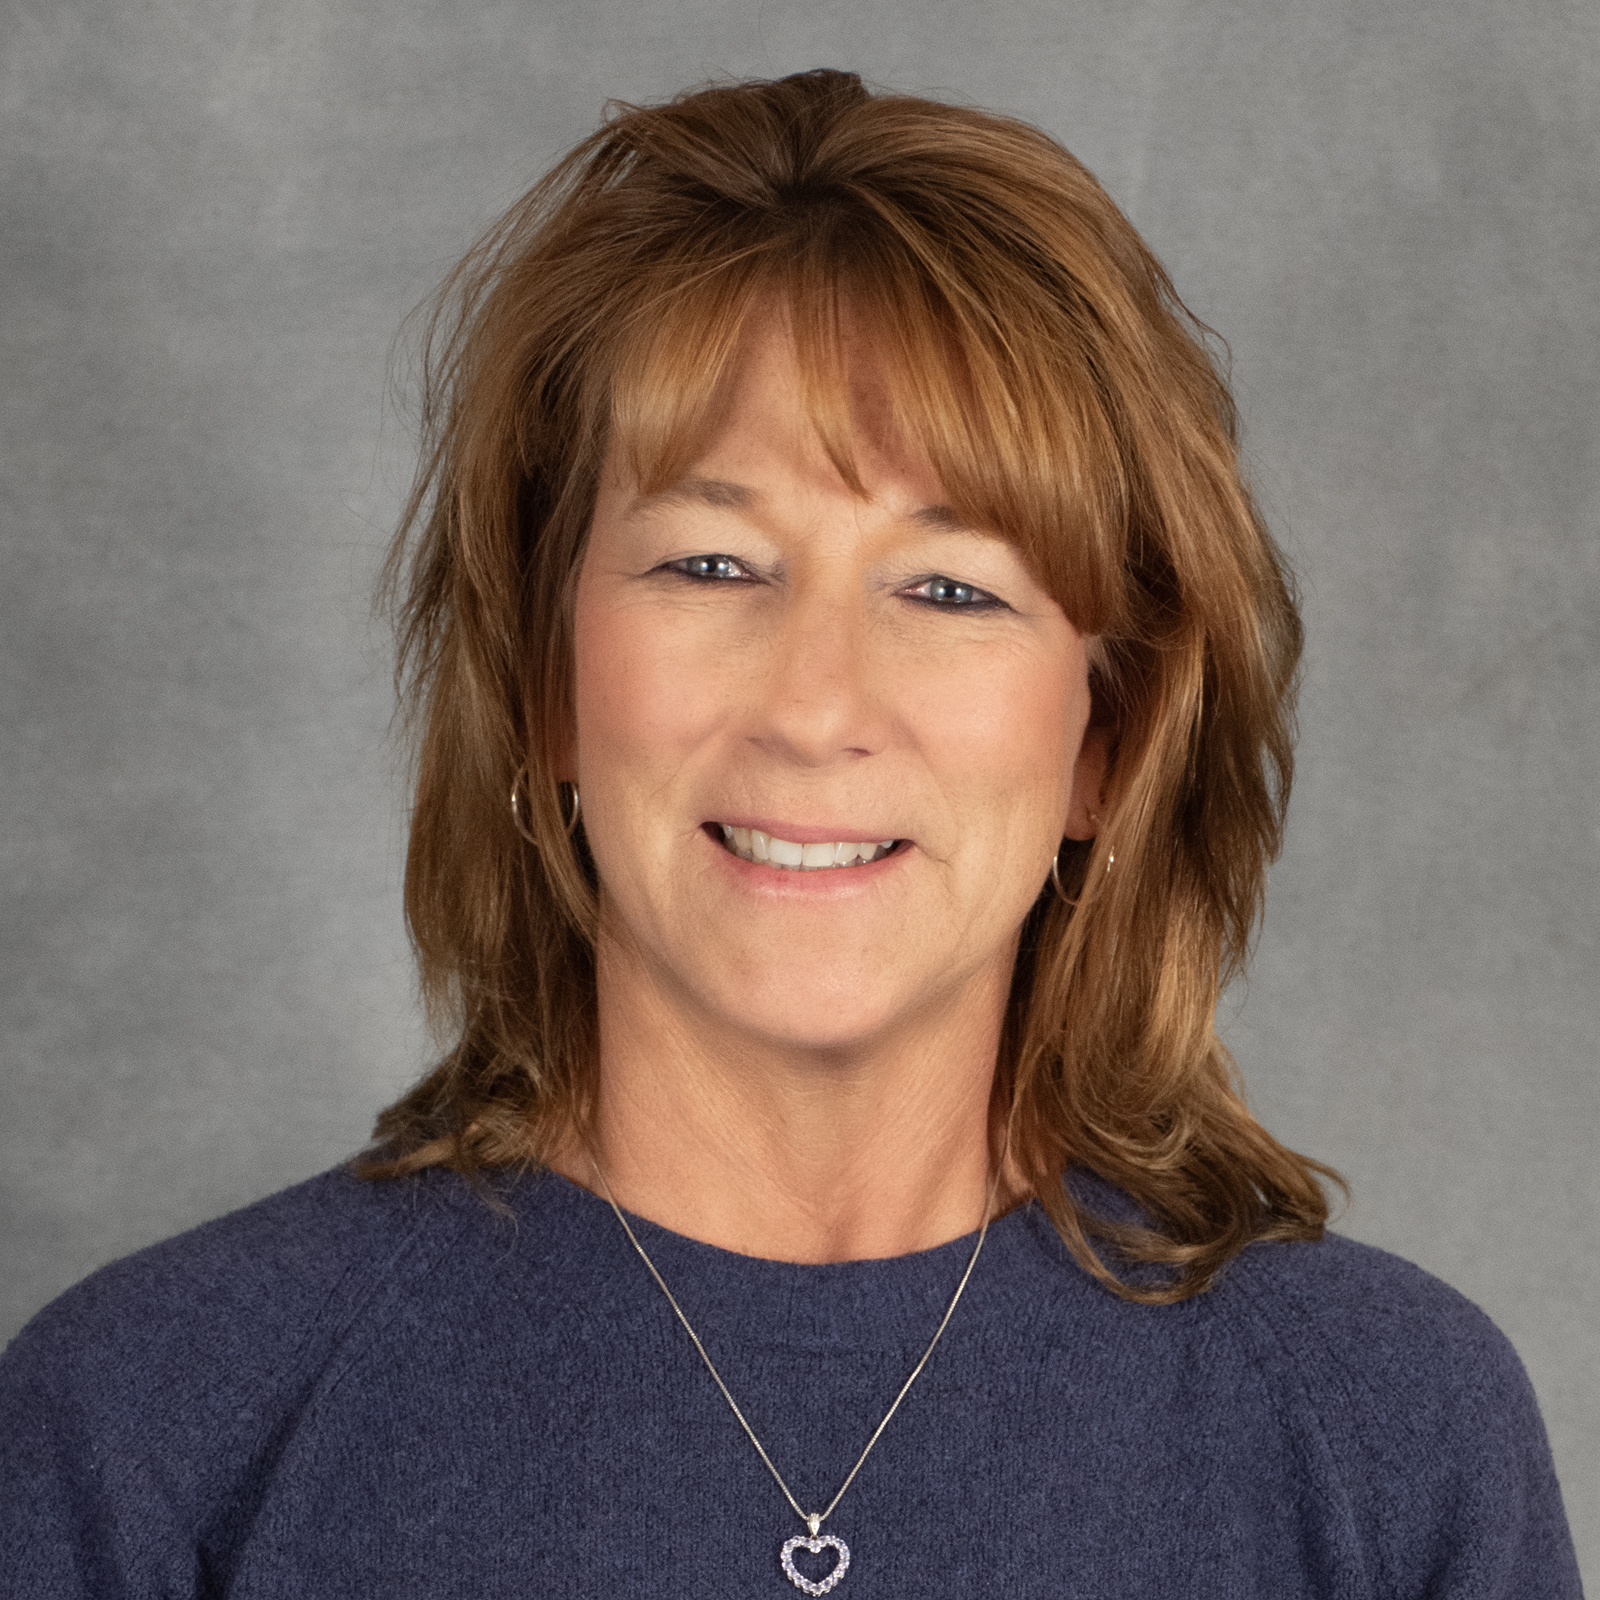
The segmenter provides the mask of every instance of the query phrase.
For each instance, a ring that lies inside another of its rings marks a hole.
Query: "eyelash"
[[[978,611],[1009,609],[997,596],[974,585],[938,573],[923,579],[909,591],[901,591],[920,603],[934,609]],[[928,589],[936,585],[963,592],[969,598],[938,600],[929,595],[918,594],[918,590]]]
[[[978,611],[1009,609],[997,596],[974,585],[938,573],[919,580],[911,589],[901,591],[904,596],[932,609]],[[752,575],[734,558],[717,551],[682,558],[668,563],[662,570],[675,572],[696,583],[745,582],[755,581]],[[936,585],[965,594],[965,599],[948,596],[942,600],[917,591],[929,589]]]
[[[736,559],[721,553],[707,553],[687,557],[667,563],[662,570],[678,573],[695,582],[752,581],[752,576]],[[692,570],[698,565],[713,565],[720,566],[724,564],[732,571],[700,571]]]

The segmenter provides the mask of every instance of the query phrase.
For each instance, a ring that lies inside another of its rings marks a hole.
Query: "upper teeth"
[[[770,836],[760,830],[720,825],[725,843],[741,858],[791,870],[813,870],[854,865],[879,859],[893,848],[896,840],[872,841],[848,841],[801,844]]]

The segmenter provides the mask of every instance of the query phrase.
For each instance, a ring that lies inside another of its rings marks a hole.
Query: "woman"
[[[1040,133],[994,116],[865,92],[852,76],[817,72],[621,112],[518,204],[457,271],[433,328],[424,461],[392,567],[420,753],[406,900],[427,996],[450,1047],[358,1163],[97,1274],[39,1317],[5,1357],[7,1567],[28,1595],[819,1594],[1568,1596],[1579,1587],[1539,1417],[1515,1355],[1475,1308],[1404,1262],[1324,1235],[1323,1167],[1279,1146],[1245,1111],[1212,1024],[1220,985],[1239,970],[1283,821],[1299,628],[1283,566],[1239,478],[1230,398],[1157,263],[1084,169]]]

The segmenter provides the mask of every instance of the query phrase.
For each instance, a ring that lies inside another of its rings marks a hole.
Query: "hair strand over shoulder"
[[[1316,1238],[1327,1219],[1326,1168],[1279,1145],[1246,1110],[1214,1021],[1221,988],[1243,969],[1284,828],[1301,632],[1290,577],[1240,475],[1235,408],[1206,338],[1137,234],[1085,168],[1039,130],[992,113],[866,90],[852,74],[819,71],[771,82],[720,84],[654,107],[622,107],[512,207],[445,282],[426,329],[420,469],[386,573],[398,620],[401,686],[418,754],[405,903],[428,1008],[449,1049],[421,1083],[382,1115],[360,1171],[384,1178],[439,1164],[467,1173],[540,1161],[594,1112],[596,880],[581,837],[568,837],[555,778],[572,723],[572,598],[603,461],[622,450],[646,487],[673,481],[706,441],[751,319],[787,312],[819,435],[853,487],[839,319],[857,316],[879,333],[903,427],[924,445],[957,512],[1015,542],[1077,628],[1095,641],[1092,694],[1114,748],[1102,832],[1059,860],[1071,904],[1047,885],[1025,923],[996,1078],[996,1122],[1008,1125],[1012,1157],[1079,1263],[1122,1296],[1164,1302],[1199,1292],[1251,1241]],[[1138,1225],[1097,1214],[1062,1177],[1076,1167],[1099,1175],[1139,1207]],[[514,827],[508,796],[524,768],[530,845]]]

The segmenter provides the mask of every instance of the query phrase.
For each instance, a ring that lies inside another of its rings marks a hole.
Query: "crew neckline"
[[[740,1342],[822,1353],[844,1349],[926,1345],[944,1314],[978,1239],[976,1228],[945,1243],[902,1255],[825,1263],[794,1263],[741,1254],[679,1233],[623,1209],[630,1225],[698,1333],[710,1343]],[[562,1216],[574,1236],[572,1242],[610,1282],[618,1305],[657,1304],[670,1316],[670,1309],[604,1198],[554,1172],[536,1178],[530,1198],[536,1209]],[[977,1263],[945,1338],[955,1337],[963,1324],[986,1315],[978,1308],[997,1299],[1031,1233],[1025,1218],[1037,1208],[1026,1202],[992,1221]]]

